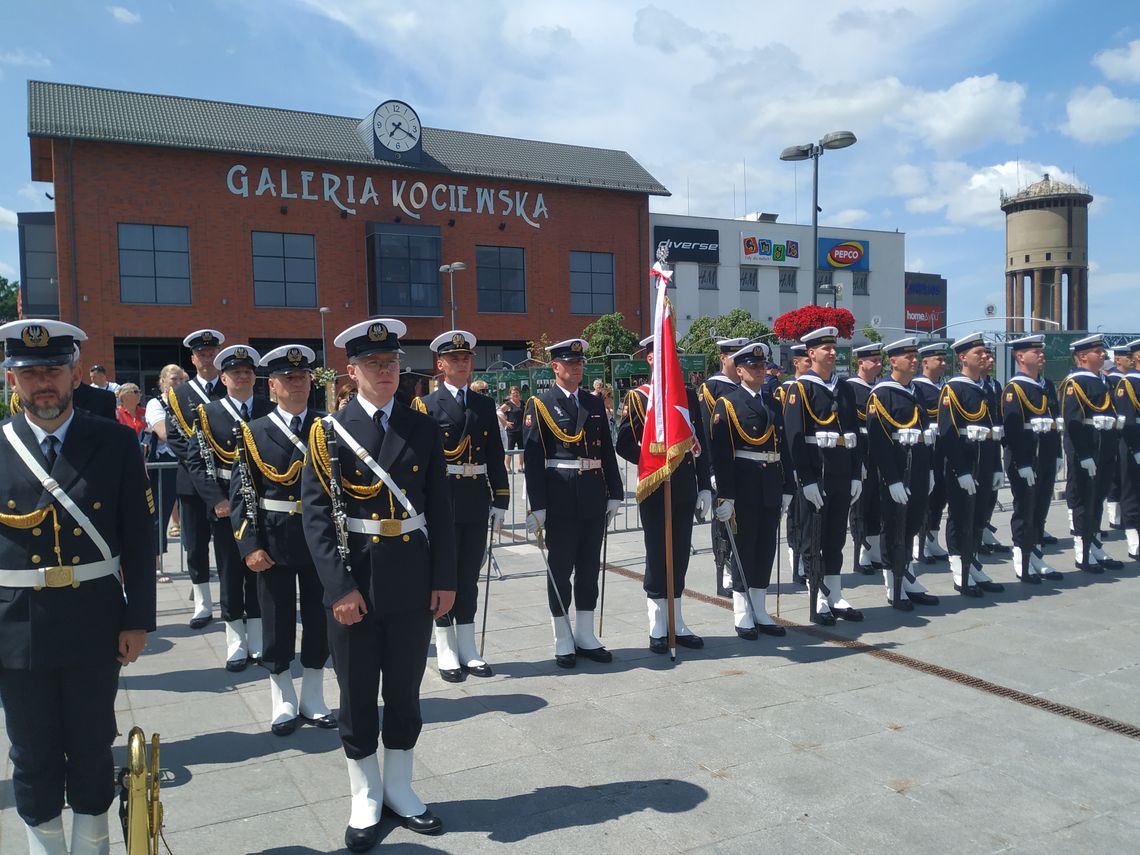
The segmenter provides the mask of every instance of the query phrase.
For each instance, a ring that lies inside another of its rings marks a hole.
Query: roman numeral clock
[[[360,123],[357,130],[363,142],[370,148],[377,159],[414,163],[418,163],[422,155],[422,128],[418,115],[411,106],[399,100],[388,100],[379,105],[373,112]]]

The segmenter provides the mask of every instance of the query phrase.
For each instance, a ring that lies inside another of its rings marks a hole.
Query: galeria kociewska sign
[[[370,205],[379,208],[386,204],[415,220],[421,219],[421,211],[429,211],[484,215],[499,217],[516,216],[533,228],[541,228],[540,220],[550,219],[542,193],[461,184],[439,183],[430,185],[422,181],[391,179],[390,194],[383,201],[374,178],[315,171],[262,168],[254,177],[245,164],[233,164],[226,174],[226,187],[233,195],[246,198],[251,196],[326,202],[349,214],[355,215],[358,207]],[[383,190],[385,182],[380,180],[380,186]]]

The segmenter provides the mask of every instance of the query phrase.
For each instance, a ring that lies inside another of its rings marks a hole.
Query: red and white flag
[[[653,363],[639,460],[636,498],[639,503],[643,501],[668,478],[681,462],[685,454],[697,444],[689,411],[687,393],[675,342],[675,327],[672,307],[665,295],[672,273],[659,261],[652,267],[652,276],[657,291],[654,321]]]

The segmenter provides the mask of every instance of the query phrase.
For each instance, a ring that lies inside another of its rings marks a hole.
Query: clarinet
[[[258,525],[258,502],[256,490],[248,464],[248,454],[243,429],[244,422],[238,420],[233,427],[233,432],[235,443],[235,458],[234,465],[238,472],[241,493],[244,506],[244,520],[239,533],[239,537],[244,534],[247,525],[252,531],[256,532]]]
[[[331,513],[337,540],[337,551],[344,563],[346,571],[351,572],[346,505],[341,483],[341,472],[338,443],[335,431],[331,424],[331,419],[326,419],[325,424],[326,429],[324,433],[326,449],[329,459],[329,488],[331,503]]]
[[[206,468],[207,474],[211,479],[217,479],[217,469],[213,453],[204,434],[204,431],[196,416],[191,429],[196,436],[199,452],[203,459]]]
[[[159,394],[158,399],[164,412],[168,437],[172,434],[181,434],[181,430],[177,419],[170,404],[166,394]]]

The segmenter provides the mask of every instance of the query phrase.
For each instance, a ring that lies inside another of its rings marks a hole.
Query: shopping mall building
[[[410,105],[390,100],[360,117],[343,117],[195,99],[32,81],[27,89],[32,179],[53,183],[54,213],[19,215],[22,315],[57,317],[86,329],[85,363],[114,364],[114,378],[151,388],[162,364],[189,361],[179,341],[188,332],[208,325],[260,349],[299,340],[319,351],[342,328],[370,316],[394,316],[408,322],[405,363],[421,371],[432,368],[427,343],[453,323],[478,335],[477,366],[525,360],[527,340],[570,338],[601,314],[621,310],[634,328],[646,328],[650,313],[649,197],[669,192],[626,152],[426,128]],[[440,266],[464,263],[467,269],[443,274]]]

